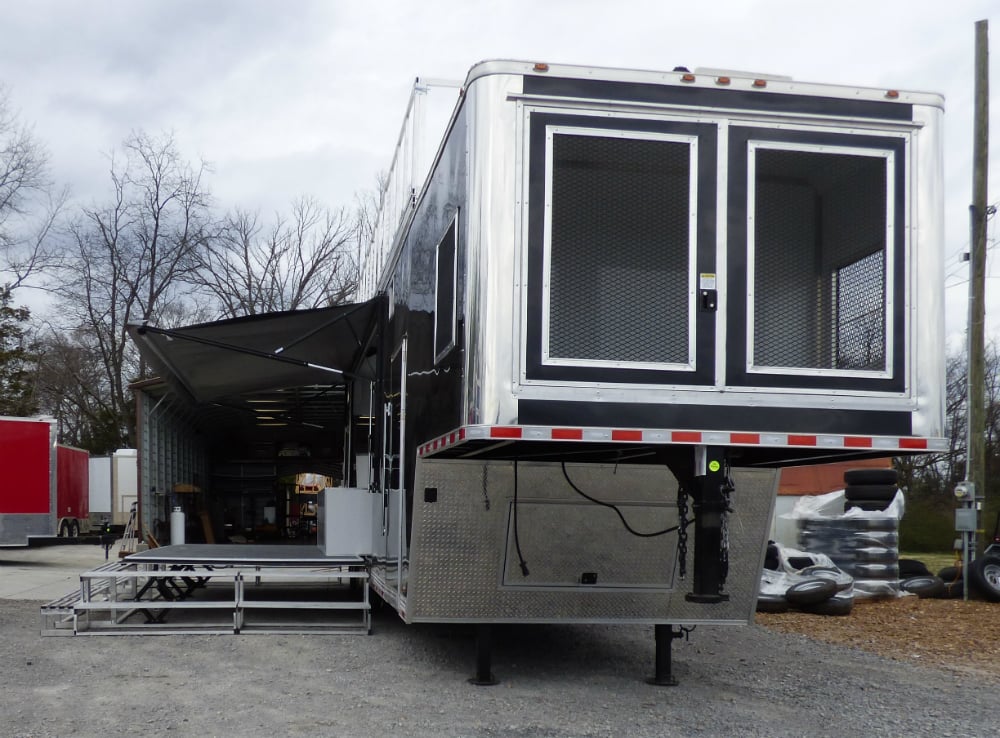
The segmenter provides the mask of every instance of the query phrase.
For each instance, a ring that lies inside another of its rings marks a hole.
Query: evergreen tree
[[[17,416],[30,416],[38,411],[37,399],[34,391],[35,363],[34,348],[28,337],[29,333],[27,324],[30,318],[30,311],[25,307],[16,307],[12,305],[12,292],[8,287],[0,286],[0,415]]]

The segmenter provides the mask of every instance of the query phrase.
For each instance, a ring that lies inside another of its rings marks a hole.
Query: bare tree
[[[100,350],[89,338],[87,329],[75,331],[48,330],[38,345],[44,360],[38,362],[37,371],[38,400],[45,410],[57,418],[59,438],[61,442],[87,449],[94,453],[110,453],[123,446],[123,441],[129,436],[133,413],[123,413],[115,407],[113,396],[108,387],[107,375]]]
[[[290,217],[279,216],[272,225],[263,225],[258,214],[238,209],[227,216],[217,238],[197,253],[197,269],[188,276],[190,282],[215,297],[225,318],[279,311],[313,308],[343,303],[353,293],[356,284],[355,225],[346,209],[331,210],[320,205],[315,199],[306,197],[293,202]]]
[[[11,107],[8,92],[0,86],[0,285],[11,291],[23,285],[33,276],[54,264],[56,253],[50,241],[54,225],[67,200],[67,190],[55,192],[48,173],[48,156],[43,145],[36,139],[30,127],[22,123]]]
[[[372,262],[374,256],[374,241],[382,208],[385,201],[386,189],[388,185],[388,174],[385,170],[376,175],[374,188],[360,191],[355,193],[355,242],[359,285],[369,272],[375,268]]]
[[[133,134],[124,144],[124,157],[111,156],[111,196],[106,204],[85,209],[68,230],[75,249],[63,269],[64,286],[59,295],[59,324],[67,341],[49,343],[50,350],[57,350],[68,366],[87,367],[57,381],[50,376],[50,385],[63,388],[77,382],[75,391],[59,390],[60,408],[64,413],[69,402],[82,421],[93,422],[98,415],[104,427],[118,429],[120,446],[130,442],[132,404],[127,384],[144,373],[137,352],[127,337],[126,326],[131,322],[158,321],[163,317],[181,323],[188,299],[184,279],[196,267],[198,251],[206,247],[214,227],[209,216],[209,196],[202,183],[206,165],[191,166],[181,157],[171,136],[153,137],[141,132]],[[73,363],[64,358],[71,355],[77,358]]]
[[[956,484],[965,478],[967,457],[967,356],[962,352],[951,355],[946,361],[946,430],[949,446],[946,451],[896,459],[896,467],[901,476],[901,484],[909,488],[911,495],[931,501],[948,510],[954,506],[953,490]],[[984,434],[987,465],[987,487],[984,491],[987,499],[996,499],[998,483],[990,480],[1000,480],[1000,347],[992,342],[985,350],[986,426],[979,430]]]

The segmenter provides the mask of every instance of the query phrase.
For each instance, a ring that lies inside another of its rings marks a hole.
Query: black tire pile
[[[940,570],[937,575],[932,575],[920,561],[906,562],[902,574],[901,589],[924,599],[952,599],[965,597],[965,573],[960,565],[946,567]],[[1000,551],[991,548],[972,562],[969,571],[969,583],[970,595],[980,597],[992,602],[1000,602]]]
[[[799,519],[798,544],[806,551],[826,554],[840,569],[854,577],[854,593],[857,597],[871,599],[899,596],[900,587],[898,519],[887,516],[837,516]],[[897,494],[896,471],[889,469],[862,469],[845,472],[845,511],[853,506],[869,512],[884,511]]]

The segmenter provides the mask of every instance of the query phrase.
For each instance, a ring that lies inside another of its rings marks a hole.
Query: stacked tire
[[[855,577],[854,593],[856,597],[872,599],[898,596],[900,589],[898,520],[893,517],[874,514],[870,516],[840,516],[833,518],[800,518],[798,542],[807,551],[827,554],[840,569]],[[896,473],[890,469],[862,469],[845,472],[845,508],[858,507],[867,512],[877,513],[885,510],[897,494]]]
[[[893,500],[898,490],[897,483],[897,472],[892,469],[858,469],[846,471],[844,476],[845,486],[845,509],[851,507],[857,507],[865,511],[884,511]]]

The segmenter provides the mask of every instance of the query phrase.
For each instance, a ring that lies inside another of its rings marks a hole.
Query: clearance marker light
[[[534,64],[533,70],[537,72],[545,72],[549,71],[549,65],[546,63],[539,63]]]
[[[691,83],[695,81],[696,79],[695,75],[690,73],[686,73],[681,76],[681,82]]]
[[[764,79],[755,79],[751,85],[755,88],[765,88],[767,85],[767,81]]]
[[[730,85],[731,81],[730,77],[726,76],[721,76],[716,79],[716,83],[719,85]]]
[[[899,91],[895,90],[889,90],[885,93],[885,97],[889,99],[898,99],[900,95]]]

